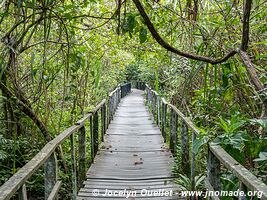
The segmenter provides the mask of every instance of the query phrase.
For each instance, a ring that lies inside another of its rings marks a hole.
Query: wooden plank
[[[57,198],[58,193],[62,184],[62,181],[57,181],[53,188],[53,189],[50,194],[48,198],[46,199],[49,200],[56,200]]]
[[[254,175],[229,155],[221,146],[217,145],[210,144],[209,147],[210,151],[220,160],[221,164],[222,164],[228,169],[241,181],[251,190],[255,191],[259,191],[263,192],[262,198],[260,199],[266,200],[267,198],[267,186]]]
[[[86,199],[92,198],[97,200],[99,199],[89,195],[93,189],[102,189],[102,191],[106,188],[114,189],[123,187],[134,188],[148,187],[153,188],[167,188],[176,189],[176,185],[168,180],[173,180],[172,167],[174,164],[174,159],[170,151],[165,146],[158,126],[154,124],[150,113],[145,107],[142,95],[142,91],[133,89],[133,92],[126,96],[121,102],[107,131],[104,142],[100,147],[100,151],[96,155],[94,164],[92,165],[87,173],[87,179],[84,183],[84,188],[79,191],[78,198],[86,197]],[[166,200],[169,198],[161,198]]]

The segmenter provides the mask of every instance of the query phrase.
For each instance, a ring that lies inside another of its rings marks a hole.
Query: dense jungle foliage
[[[170,102],[178,107],[185,115],[189,116],[202,132],[193,148],[198,156],[198,173],[199,177],[205,171],[206,153],[206,144],[211,141],[221,144],[236,160],[249,169],[267,184],[267,89],[267,0],[118,0],[114,1],[100,0],[0,0],[0,7],[0,110],[0,186],[26,163],[49,141],[71,125],[103,99],[117,84],[129,81],[142,81],[148,83]],[[43,174],[41,169],[32,179],[30,190],[35,197],[43,192]],[[238,187],[236,178],[226,172],[223,181],[225,188]],[[70,182],[70,177],[63,173],[61,178]],[[61,147],[66,151],[70,151],[70,145],[66,144]],[[68,154],[63,156],[68,166],[69,160]],[[175,172],[179,173],[178,165]],[[182,184],[187,184],[185,178]],[[68,191],[68,185],[63,188]]]

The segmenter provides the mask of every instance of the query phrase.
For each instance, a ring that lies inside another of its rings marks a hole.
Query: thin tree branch
[[[133,0],[139,12],[152,35],[155,40],[163,47],[168,50],[178,55],[195,60],[202,61],[213,64],[216,64],[221,63],[227,60],[231,57],[235,55],[237,52],[237,50],[232,50],[229,52],[224,56],[220,58],[215,58],[217,59],[210,57],[202,56],[186,52],[184,52],[180,50],[175,48],[166,42],[159,34],[156,30],[154,26],[150,20],[141,3],[139,0]]]

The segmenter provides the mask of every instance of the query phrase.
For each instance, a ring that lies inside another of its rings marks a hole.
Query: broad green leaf
[[[69,20],[71,20],[73,18],[71,14],[69,13],[65,13],[64,16]]]
[[[263,161],[267,161],[267,152],[260,152],[259,154],[259,158],[252,160],[256,162]]]
[[[209,137],[207,136],[205,136],[201,138],[198,138],[194,141],[193,146],[193,151],[196,155],[198,153],[201,147],[209,141]]]
[[[143,27],[142,27],[139,33],[139,37],[140,41],[141,44],[145,42],[147,39],[147,29]]]

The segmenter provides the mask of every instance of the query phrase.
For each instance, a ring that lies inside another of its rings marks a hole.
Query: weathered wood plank
[[[132,93],[124,98],[121,102],[107,131],[104,142],[100,147],[100,151],[96,155],[94,164],[92,165],[87,173],[87,179],[84,183],[84,188],[79,191],[78,198],[87,197],[84,199],[88,199],[92,198],[96,200],[102,199],[99,197],[90,196],[93,189],[102,189],[102,191],[106,188],[113,189],[125,187],[135,188],[148,187],[177,189],[177,186],[172,182],[167,181],[169,180],[173,180],[174,177],[171,171],[174,164],[174,159],[171,153],[166,147],[163,142],[163,139],[158,126],[153,123],[153,119],[147,108],[145,107],[141,91],[134,89]],[[171,198],[160,198],[166,200]]]

